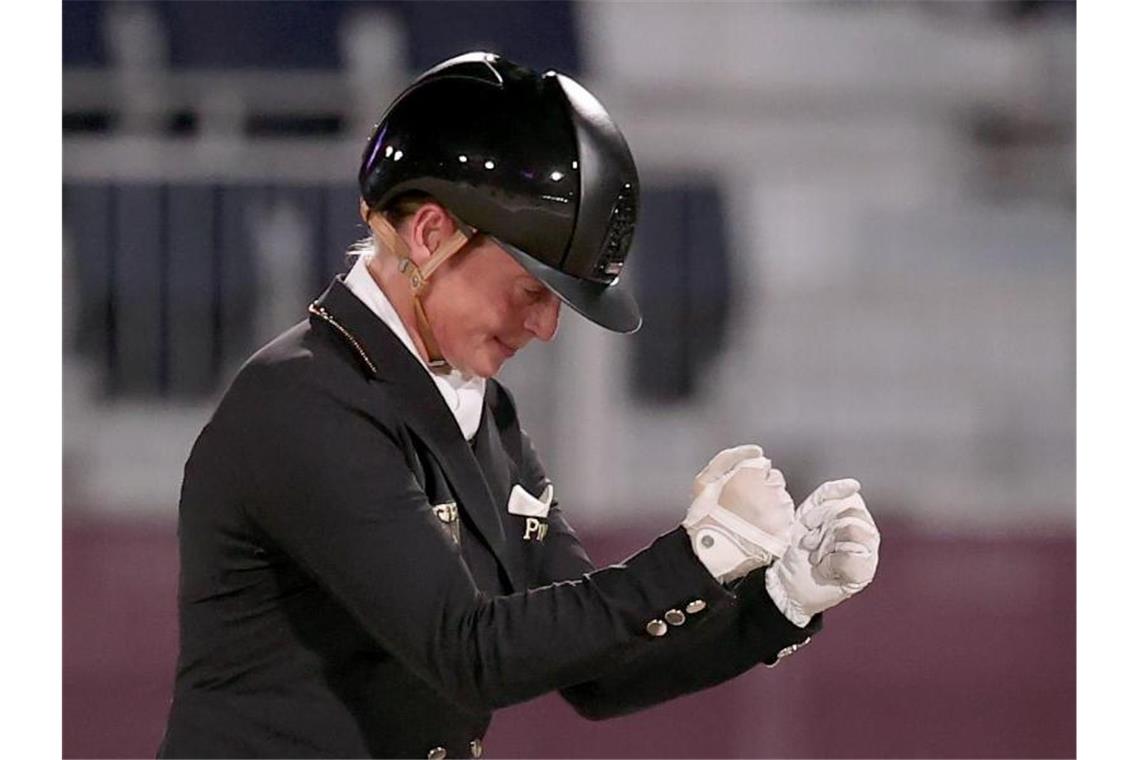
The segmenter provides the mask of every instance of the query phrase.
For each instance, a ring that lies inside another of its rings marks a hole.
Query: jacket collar
[[[388,390],[401,401],[401,416],[438,459],[456,495],[474,526],[491,549],[515,588],[522,588],[522,581],[511,561],[503,526],[493,493],[475,456],[432,379],[387,325],[351,292],[338,275],[323,294],[309,306],[310,323],[326,325],[351,347],[368,379],[392,385]],[[489,410],[484,409],[481,427],[491,426],[492,422]]]

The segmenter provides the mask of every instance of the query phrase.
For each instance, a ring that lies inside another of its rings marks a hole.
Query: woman
[[[506,360],[532,339],[552,340],[563,301],[604,328],[629,333],[641,325],[637,305],[620,280],[635,222],[639,181],[625,140],[601,105],[575,81],[554,72],[542,76],[493,55],[473,53],[442,63],[416,80],[390,107],[367,144],[359,177],[362,214],[373,234],[369,252],[309,307],[309,317],[263,348],[243,367],[196,443],[187,464],[180,506],[180,657],[173,704],[160,756],[479,756],[493,709],[557,690],[590,719],[618,715],[720,682],[760,662],[773,663],[819,629],[821,612],[870,582],[879,541],[853,481],[826,484],[795,515],[781,475],[754,445],[725,450],[700,474],[684,523],[620,565],[596,570],[567,522],[506,389],[492,378]]]

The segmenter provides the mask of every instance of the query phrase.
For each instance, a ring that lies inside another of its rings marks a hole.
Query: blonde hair
[[[365,237],[360,239],[352,243],[348,248],[345,255],[349,261],[353,261],[358,257],[369,258],[378,254],[379,250],[375,236],[370,233]]]
[[[398,196],[391,201],[380,211],[387,219],[395,227],[414,214],[422,205],[435,199],[430,195],[419,191],[409,191]],[[373,234],[369,232],[367,236],[351,244],[345,255],[350,258],[359,256],[370,257],[387,252],[383,250]]]
[[[399,227],[400,223],[420,210],[420,206],[430,201],[434,201],[433,197],[418,190],[410,190],[391,199],[381,212],[392,223],[392,227]],[[366,259],[381,253],[390,253],[383,250],[375,235],[369,229],[367,237],[360,238],[357,242],[349,246],[349,250],[344,254],[351,261],[355,261],[358,256],[362,256]]]

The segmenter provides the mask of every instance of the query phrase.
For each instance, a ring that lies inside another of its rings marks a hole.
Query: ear
[[[441,205],[430,200],[419,207],[409,221],[409,246],[414,262],[418,265],[427,260],[443,242],[451,237],[455,231],[455,225],[451,217]]]
[[[361,218],[365,223],[367,225],[369,225],[370,208],[365,200],[361,197],[359,205],[359,211]]]

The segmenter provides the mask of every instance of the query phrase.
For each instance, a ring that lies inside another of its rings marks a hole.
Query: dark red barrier
[[[1073,757],[1075,753],[1075,541],[1072,536],[969,538],[931,535],[883,520],[885,542],[877,581],[855,601],[828,613],[825,631],[805,649],[772,669],[760,667],[725,685],[628,717],[594,724],[580,718],[555,696],[500,711],[486,738],[490,757]],[[63,748],[65,757],[152,757],[164,725],[176,650],[176,542],[173,526],[69,522],[63,535]],[[616,562],[654,536],[654,529],[638,529],[584,537],[597,562]]]

